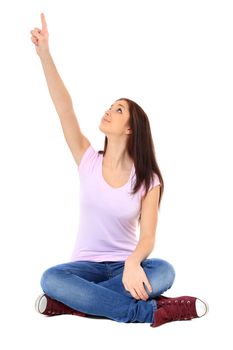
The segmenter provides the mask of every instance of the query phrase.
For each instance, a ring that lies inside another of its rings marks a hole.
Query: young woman
[[[49,51],[48,39],[49,35],[44,15],[41,13],[42,29],[34,28],[31,39],[42,64],[50,94],[60,119],[65,138],[77,165],[80,181],[80,218],[78,234],[71,261],[51,267],[44,272],[41,279],[43,294],[39,296],[36,302],[36,309],[39,313],[52,316],[65,313],[82,316],[101,317],[120,322],[137,322],[150,323],[152,328],[176,320],[189,320],[205,315],[208,309],[207,304],[196,297],[184,296],[173,298],[161,295],[172,286],[175,276],[175,270],[169,262],[158,258],[147,258],[154,248],[157,219],[164,187],[163,179],[156,160],[150,125],[147,115],[137,103],[127,98],[121,98],[115,101],[102,117],[99,128],[105,135],[104,150],[97,152],[81,131],[72,105],[72,101],[57,71]],[[136,228],[140,223],[140,238],[136,239]]]

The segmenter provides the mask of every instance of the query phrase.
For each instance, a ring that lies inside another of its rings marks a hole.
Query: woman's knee
[[[41,277],[40,284],[42,288],[42,289],[45,293],[49,294],[49,291],[54,289],[57,283],[58,268],[55,266],[56,267],[51,267],[44,271]]]
[[[171,263],[165,260],[156,258],[151,258],[153,259],[148,259],[148,263],[146,265],[151,268],[149,268],[151,281],[152,285],[158,286],[158,283],[158,282],[162,282],[160,284],[165,284],[163,285],[167,287],[165,288],[170,288],[172,285],[174,281],[175,277],[175,270]],[[152,287],[154,290],[153,286]]]
[[[167,283],[170,287],[173,283],[175,278],[175,270],[173,266],[170,262],[164,260],[160,260],[162,261],[162,267],[163,273],[166,278]]]

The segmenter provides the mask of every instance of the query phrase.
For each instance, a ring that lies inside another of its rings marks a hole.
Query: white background
[[[231,1],[198,0],[192,1],[107,0],[71,1],[10,1],[0,3],[1,44],[0,85],[1,106],[0,143],[1,172],[0,191],[1,218],[0,222],[1,272],[1,343],[1,348],[39,349],[90,348],[105,349],[134,348],[193,349],[220,346],[227,349],[231,348],[232,310],[232,258],[230,238],[233,232],[232,217],[232,125],[233,62],[232,45],[233,30]],[[41,26],[40,12],[44,12],[48,25],[50,50],[59,72],[72,98],[76,114],[82,130],[97,151],[104,148],[104,134],[97,129],[104,112],[117,98],[128,97],[138,103],[149,116],[158,161],[165,184],[157,228],[155,249],[149,257],[161,257],[171,262],[177,271],[173,287],[166,294],[170,296],[191,295],[205,299],[209,304],[210,310],[208,316],[191,321],[173,322],[154,329],[147,324],[126,324],[104,319],[88,319],[66,315],[50,318],[37,314],[34,309],[34,301],[41,292],[39,281],[42,273],[46,268],[69,260],[75,239],[79,214],[78,208],[79,186],[77,167],[64,138],[60,123],[48,91],[40,60],[31,39],[30,30]]]

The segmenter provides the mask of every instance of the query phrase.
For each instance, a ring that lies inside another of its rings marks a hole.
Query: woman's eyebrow
[[[123,105],[118,103],[118,105],[123,107],[125,110],[125,107]],[[111,108],[113,105],[112,103]]]

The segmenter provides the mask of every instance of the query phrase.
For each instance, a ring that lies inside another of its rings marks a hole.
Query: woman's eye
[[[122,113],[122,109],[120,108],[118,108],[117,111],[120,110]],[[108,109],[111,110],[111,108]]]

